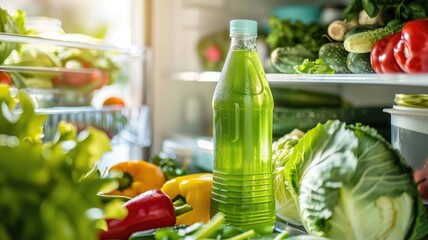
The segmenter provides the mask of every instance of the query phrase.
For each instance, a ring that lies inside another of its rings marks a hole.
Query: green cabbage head
[[[284,185],[294,200],[304,227],[310,235],[332,239],[345,240],[389,239],[393,240],[406,239],[423,239],[428,233],[428,223],[426,214],[415,183],[413,179],[413,172],[399,153],[373,129],[362,125],[348,125],[336,120],[320,124],[306,133],[294,147],[283,172],[285,176]]]

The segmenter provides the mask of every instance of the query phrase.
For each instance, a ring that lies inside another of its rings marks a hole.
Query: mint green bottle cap
[[[248,33],[257,34],[257,22],[253,20],[239,19],[235,19],[237,20],[231,20],[230,23],[230,33]]]

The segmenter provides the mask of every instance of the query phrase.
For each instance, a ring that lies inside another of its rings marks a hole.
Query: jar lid
[[[248,33],[257,34],[257,21],[252,20],[240,19],[237,19],[230,21],[230,33]]]
[[[394,102],[399,106],[409,107],[422,108],[428,108],[428,94],[396,94],[395,97]]]

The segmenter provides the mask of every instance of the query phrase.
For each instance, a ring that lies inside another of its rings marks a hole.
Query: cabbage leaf
[[[281,219],[295,225],[302,225],[300,218],[299,212],[296,205],[295,200],[289,191],[286,187],[285,183],[285,165],[290,157],[295,145],[296,145],[304,134],[304,133],[299,130],[295,129],[291,133],[287,134],[276,141],[272,143],[273,153],[272,158],[272,162],[274,181],[274,187],[276,210],[276,216]]]

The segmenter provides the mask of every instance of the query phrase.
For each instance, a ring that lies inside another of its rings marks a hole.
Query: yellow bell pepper
[[[212,173],[197,173],[183,176],[172,179],[166,182],[160,190],[170,197],[170,199],[173,199],[180,195],[180,196],[184,198],[188,204],[192,206],[192,210],[177,217],[176,224],[177,225],[183,224],[190,225],[197,222],[202,222],[207,223],[210,219],[210,207],[212,184]]]
[[[137,161],[131,161],[121,162],[112,166],[109,170],[109,172],[115,171],[122,172],[123,176],[119,178],[119,188],[107,194],[110,195],[118,195],[127,196],[133,198],[146,191],[156,189],[160,189],[166,181],[163,173],[161,169],[157,166],[153,164],[143,160],[139,160]]]

